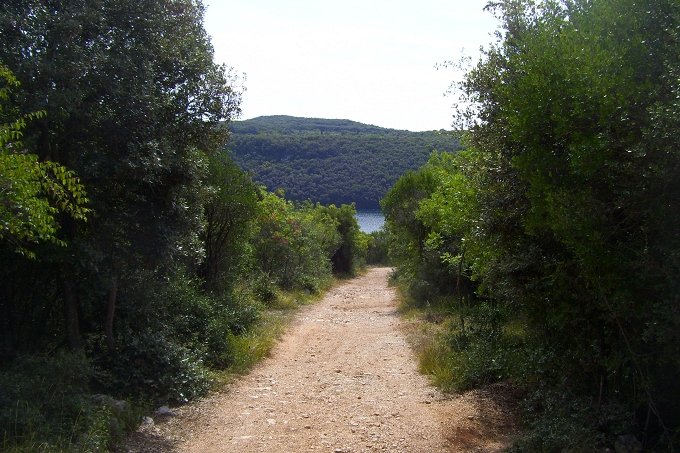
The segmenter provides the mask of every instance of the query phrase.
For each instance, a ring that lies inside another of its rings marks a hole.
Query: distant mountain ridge
[[[232,131],[238,133],[256,133],[262,131],[295,132],[307,132],[312,131],[346,133],[383,133],[387,131],[396,131],[393,129],[389,129],[344,119],[334,119],[308,118],[280,115],[273,115],[269,116],[262,116],[247,120],[233,122]]]
[[[234,159],[239,166],[253,175],[254,179],[271,190],[284,189],[287,198],[295,200],[309,200],[326,204],[356,203],[358,208],[379,208],[379,201],[399,177],[407,171],[417,169],[426,162],[432,151],[456,151],[461,148],[455,132],[445,131],[413,132],[379,127],[343,119],[302,118],[282,115],[260,117],[231,123],[232,136],[229,146]]]

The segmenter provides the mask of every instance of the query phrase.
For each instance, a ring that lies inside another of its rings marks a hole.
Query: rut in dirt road
[[[490,451],[502,448],[507,440],[503,435],[499,442],[472,422],[484,408],[473,400],[443,400],[418,371],[415,358],[407,342],[397,313],[395,291],[387,285],[389,268],[373,268],[367,274],[333,288],[321,302],[302,310],[269,358],[225,392],[195,405],[191,415],[174,419],[156,433],[146,433],[146,439],[164,437],[163,441],[131,448],[126,451],[218,452],[294,452],[317,451],[344,452],[380,451],[403,452],[472,451]]]

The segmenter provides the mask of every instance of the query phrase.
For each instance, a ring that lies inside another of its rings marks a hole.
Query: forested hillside
[[[236,162],[245,170],[251,173],[256,181],[265,185],[269,190],[284,189],[287,198],[295,200],[311,200],[315,202],[340,204],[355,202],[358,208],[376,208],[389,187],[405,172],[419,167],[424,164],[433,150],[446,151],[455,151],[459,149],[459,141],[454,133],[445,131],[413,132],[381,128],[346,120],[313,119],[284,116],[267,116],[244,121],[237,121],[232,124],[233,135],[229,147]]]

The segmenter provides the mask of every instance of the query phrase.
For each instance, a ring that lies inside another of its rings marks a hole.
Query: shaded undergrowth
[[[0,425],[2,429],[0,451],[13,453],[26,452],[92,452],[107,451],[121,441],[127,432],[136,429],[145,415],[151,414],[156,407],[169,401],[150,394],[140,394],[136,396],[112,395],[97,392],[102,389],[102,383],[113,378],[110,374],[99,369],[84,353],[60,352],[51,355],[32,355],[15,360],[10,367],[0,370]],[[257,315],[242,329],[227,330],[224,342],[229,348],[223,353],[229,360],[222,366],[207,366],[203,361],[187,362],[185,387],[195,392],[183,401],[188,401],[209,391],[218,391],[239,376],[245,374],[269,354],[300,307],[317,302],[332,285],[332,280],[325,280],[315,292],[304,290],[287,291],[275,290],[267,301],[255,305]],[[120,386],[119,381],[113,380],[113,385]],[[175,404],[183,402],[174,398]]]

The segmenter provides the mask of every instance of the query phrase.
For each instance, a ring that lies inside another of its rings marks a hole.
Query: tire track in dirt
[[[398,452],[477,451],[497,451],[508,445],[515,427],[492,396],[479,392],[444,399],[417,370],[417,360],[408,344],[397,312],[395,291],[386,285],[390,268],[372,268],[366,274],[333,288],[321,302],[303,309],[274,349],[270,357],[224,392],[216,394],[198,403],[178,409],[178,416],[142,429],[131,437],[124,452],[295,452],[318,451],[341,453],[383,451]]]

